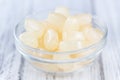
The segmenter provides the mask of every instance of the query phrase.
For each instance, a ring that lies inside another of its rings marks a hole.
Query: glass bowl
[[[19,23],[15,28],[14,33],[16,47],[17,49],[29,63],[37,69],[41,71],[43,71],[49,73],[62,74],[66,73],[65,74],[69,73],[78,72],[84,69],[90,65],[94,63],[94,62],[99,56],[103,50],[104,47],[106,42],[107,32],[107,28],[105,23],[101,21],[96,17],[92,17],[92,24],[94,28],[98,28],[99,30],[103,32],[103,36],[101,40],[98,42],[94,44],[84,48],[76,50],[71,51],[59,52],[50,52],[35,48],[30,47],[22,43],[19,39],[19,35],[25,31],[24,26],[24,20]],[[33,18],[41,20],[45,19],[48,14],[49,10],[48,12],[43,12],[42,10],[42,12],[36,15],[37,14],[33,14],[29,16],[26,17],[28,17]],[[50,58],[54,55],[60,57],[68,56],[72,56],[74,58],[70,59],[65,59],[61,60],[57,59],[54,59]],[[74,11],[73,13],[75,13]],[[77,54],[77,58],[76,56]]]

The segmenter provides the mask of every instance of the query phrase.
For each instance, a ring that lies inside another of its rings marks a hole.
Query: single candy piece
[[[57,7],[55,10],[55,12],[63,15],[66,17],[68,17],[70,14],[68,8],[64,7]]]
[[[69,16],[65,22],[65,24],[63,30],[64,31],[79,31],[79,23],[76,16]]]
[[[76,31],[70,31],[66,32],[63,32],[62,36],[63,34],[63,40],[66,41],[81,41],[85,40],[85,38],[82,32]]]
[[[77,14],[79,15],[74,15],[76,16],[79,23],[79,31],[82,31],[87,28],[91,28],[92,26],[92,16],[89,14]]]
[[[61,43],[60,41],[59,47],[59,51],[68,51],[80,49],[82,48],[82,43],[79,41],[62,41]]]
[[[26,19],[25,22],[25,27],[26,31],[33,32],[33,31],[37,33],[38,35],[39,33],[39,37],[40,39],[43,35],[45,31],[47,24],[44,23],[46,22],[40,22],[36,20],[32,19]]]
[[[25,44],[29,46],[34,48],[38,48],[39,44],[38,43],[38,35],[36,33],[32,32],[25,32],[23,33],[19,36],[19,39]]]
[[[56,50],[58,48],[59,40],[58,34],[55,30],[51,29],[50,29],[45,33],[44,38],[44,46],[47,50],[52,51]]]
[[[64,22],[65,24],[66,17],[65,16],[58,13],[50,13],[48,16],[48,20],[47,18],[48,23],[53,24],[51,25],[55,25],[53,26],[58,28],[57,29],[61,32],[63,28]]]
[[[103,36],[102,32],[98,29],[92,28],[88,28],[84,30],[83,33],[86,39],[86,41],[84,41],[84,44],[89,46],[90,45],[95,43],[99,41]]]
[[[61,36],[62,32],[57,28],[59,27],[55,27],[57,26],[50,24],[48,21],[47,23],[48,25],[47,30],[50,29],[52,29],[56,31],[57,33],[58,31],[59,40],[62,40],[62,34]]]
[[[79,14],[74,16],[78,17],[77,18],[80,25],[84,25],[89,24],[92,22],[92,16],[89,14]]]

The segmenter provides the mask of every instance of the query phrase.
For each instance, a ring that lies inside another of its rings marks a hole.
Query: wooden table
[[[56,0],[0,0],[0,80],[120,80],[120,34],[120,0],[58,0],[60,1]],[[25,16],[30,13],[38,12],[42,9],[54,8],[54,7],[59,5],[64,5],[68,6],[72,8],[78,8],[81,12],[90,13],[98,16],[105,21],[108,25],[108,40],[105,49],[100,57],[93,66],[78,74],[74,74],[70,76],[58,77],[60,76],[52,75],[36,71],[33,67],[30,66],[16,50],[14,43],[13,30],[17,23]],[[48,3],[45,2],[47,1]]]

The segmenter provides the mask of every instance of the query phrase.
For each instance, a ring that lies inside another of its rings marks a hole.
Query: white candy
[[[65,64],[57,64],[58,69],[63,72],[70,72],[74,70],[75,68],[75,67],[74,63],[67,63]]]
[[[25,25],[26,31],[33,32],[33,31],[37,33],[39,36],[40,39],[43,35],[45,31],[46,25],[43,23],[33,19],[26,19],[25,21]]]
[[[77,18],[80,25],[84,25],[89,24],[92,22],[92,16],[89,14],[79,14],[74,16],[78,17]]]
[[[82,48],[82,43],[79,41],[64,41],[60,42],[59,46],[59,50],[62,51],[68,51],[80,49]]]
[[[52,29],[50,29],[45,33],[44,40],[44,45],[47,50],[52,51],[56,50],[58,48],[59,40],[58,33]]]
[[[37,66],[35,67],[42,68],[40,69],[50,72],[48,71],[52,72],[56,72],[59,71],[59,70],[56,64],[46,63],[44,63],[40,62],[42,63],[38,62],[34,62],[33,65]]]
[[[62,60],[71,59],[71,57],[69,55],[65,54],[54,54],[53,57],[53,59],[58,60]]]
[[[43,58],[50,59],[54,58],[53,57],[52,55],[48,54],[40,54],[39,56]],[[39,54],[39,53],[38,52],[38,54]]]
[[[37,37],[36,33],[30,32],[26,32],[22,33],[19,37],[19,39],[25,44],[29,46],[34,48],[38,48],[39,45],[38,40],[38,35]]]
[[[69,16],[65,22],[65,24],[63,30],[64,31],[79,31],[79,23],[76,16]]]
[[[39,40],[39,48],[45,50],[43,49],[44,47],[43,38],[42,38],[40,39]]]
[[[61,32],[63,28],[64,22],[65,24],[66,17],[60,14],[56,13],[50,13],[48,16],[48,20],[47,18],[48,23],[49,23],[55,26],[56,28],[57,26],[57,29]]]
[[[99,41],[102,37],[103,36],[102,32],[97,29],[92,28],[88,28],[83,31],[83,32],[86,38],[87,39],[86,44],[90,45],[95,43]]]
[[[79,41],[77,40],[81,41],[85,40],[85,38],[82,32],[76,31],[70,31],[68,32],[63,32],[63,40],[66,41]]]
[[[65,7],[57,7],[55,10],[55,12],[63,15],[67,17],[70,15],[69,10]]]

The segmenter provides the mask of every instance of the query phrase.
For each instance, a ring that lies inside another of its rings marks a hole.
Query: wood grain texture
[[[47,0],[21,0],[0,0],[0,42],[1,40],[0,47],[0,80],[120,80],[120,52],[119,54],[120,50],[120,26],[119,28],[120,22],[120,15],[119,17],[120,12],[119,9],[120,5],[120,1],[118,0],[75,0],[51,0],[53,1]],[[88,68],[84,71],[80,73],[74,74],[67,76],[61,77],[56,75],[52,75],[45,73],[40,72],[36,70],[26,62],[26,60],[17,52],[14,44],[13,29],[23,17],[27,15],[27,14],[39,12],[42,9],[52,9],[59,5],[63,5],[67,6],[71,8],[77,8],[81,11],[80,12],[90,13],[98,16],[108,24],[108,38],[107,45],[104,50],[101,56],[95,62],[95,64]]]

